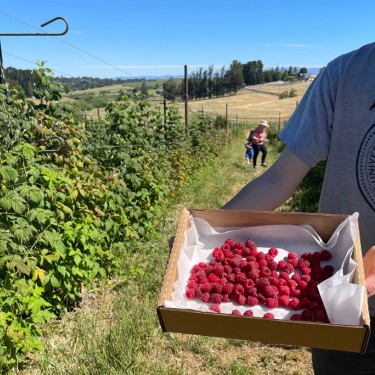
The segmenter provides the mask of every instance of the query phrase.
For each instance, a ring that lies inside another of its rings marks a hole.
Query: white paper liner
[[[300,257],[303,253],[320,251],[324,249],[330,250],[333,256],[329,261],[321,262],[322,268],[327,264],[332,265],[336,271],[332,277],[320,283],[318,287],[331,324],[359,325],[364,294],[364,286],[352,283],[352,279],[357,263],[351,258],[356,238],[356,230],[358,222],[358,213],[354,213],[339,225],[326,244],[310,225],[271,225],[241,228],[214,228],[205,220],[191,216],[191,227],[185,231],[185,240],[181,250],[177,265],[179,278],[174,284],[174,290],[171,301],[164,301],[164,306],[170,308],[182,308],[208,312],[210,304],[195,300],[187,299],[185,295],[187,282],[189,278],[191,267],[200,262],[208,262],[212,259],[212,252],[215,247],[220,247],[228,237],[235,242],[250,239],[254,241],[259,251],[268,252],[269,248],[275,247],[279,250],[275,262],[286,257],[288,252],[296,252]],[[232,302],[225,302],[220,305],[221,313],[231,314],[233,309],[238,309],[242,312],[251,309],[256,317],[261,317],[267,312],[272,312],[276,319],[290,319],[291,315],[302,312],[302,310],[292,310],[288,308],[276,308],[272,309],[259,305],[251,307],[242,305]]]

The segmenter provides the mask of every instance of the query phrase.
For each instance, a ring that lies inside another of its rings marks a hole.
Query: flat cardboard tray
[[[320,214],[306,213],[292,213],[240,210],[198,210],[184,208],[181,214],[175,239],[170,255],[158,301],[157,312],[161,327],[164,332],[171,332],[256,341],[271,344],[291,345],[325,349],[331,349],[363,353],[366,349],[370,331],[370,320],[367,301],[367,296],[364,295],[360,321],[362,322],[358,326],[284,320],[268,319],[221,314],[182,309],[164,307],[164,301],[171,300],[174,282],[178,279],[178,272],[177,263],[184,240],[185,230],[190,228],[190,215],[206,220],[213,227],[243,227],[264,225],[285,224],[299,225],[310,224],[326,243],[339,224],[346,219],[347,215]],[[359,235],[359,230],[353,252],[353,258],[357,263],[353,282],[364,285],[365,281]]]

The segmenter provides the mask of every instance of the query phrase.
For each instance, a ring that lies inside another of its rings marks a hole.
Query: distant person
[[[265,167],[267,166],[266,161],[267,153],[267,149],[264,143],[269,141],[267,138],[266,128],[270,127],[269,126],[266,120],[261,120],[258,125],[250,134],[248,140],[252,142],[254,152],[253,159],[253,164],[254,168],[257,168],[257,159],[260,152],[262,153],[261,162],[261,166]]]
[[[248,140],[247,141],[245,144],[245,150],[246,148],[245,155],[246,163],[247,165],[251,164],[251,161],[253,157],[254,153],[253,147],[252,146],[252,142]]]

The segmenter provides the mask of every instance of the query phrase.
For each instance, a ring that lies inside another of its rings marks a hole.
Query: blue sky
[[[328,0],[306,1],[278,0],[261,1],[255,0],[192,0],[188,1],[170,0],[74,0],[23,1],[17,0],[2,0],[0,8],[0,33],[31,33],[62,32],[66,27],[60,19],[41,29],[41,24],[55,17],[64,17],[69,25],[69,31],[65,36],[43,37],[0,36],[4,66],[20,69],[35,69],[37,61],[46,61],[46,66],[52,69],[56,76],[77,77],[81,76],[98,77],[135,77],[141,75],[184,75],[184,65],[188,65],[188,73],[213,65],[216,71],[229,66],[234,59],[244,63],[255,60],[261,60],[266,68],[275,67],[294,67],[321,68],[337,56],[375,40],[375,0]]]

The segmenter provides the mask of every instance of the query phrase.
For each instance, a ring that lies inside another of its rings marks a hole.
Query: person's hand
[[[375,295],[375,245],[371,247],[363,258],[363,262],[365,275],[365,282],[367,293],[369,297]]]

